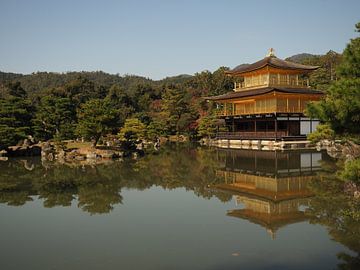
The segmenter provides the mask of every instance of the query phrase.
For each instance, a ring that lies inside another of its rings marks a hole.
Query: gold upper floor
[[[308,103],[312,101],[316,101],[323,97],[321,95],[287,94],[283,94],[275,92],[273,93],[245,98],[226,100],[219,102],[218,109],[218,116],[232,116],[243,115],[256,114],[279,113],[303,113],[306,109]]]
[[[266,57],[254,63],[240,65],[231,70],[226,73],[234,78],[235,81],[234,86],[234,90],[237,91],[267,87],[276,87],[299,88],[309,88],[308,74],[320,67],[314,66],[305,65],[284,60],[277,58],[274,54],[274,50],[270,48],[270,51]]]
[[[309,88],[309,79],[303,79],[297,74],[292,74],[270,73],[266,73],[264,74],[258,74],[245,76],[240,80],[234,82],[234,91],[248,90],[257,88],[270,87],[278,87],[301,88]]]

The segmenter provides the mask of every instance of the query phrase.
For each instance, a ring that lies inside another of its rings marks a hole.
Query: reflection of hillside
[[[276,152],[233,150],[220,150],[218,156],[224,166],[215,173],[224,181],[214,187],[232,195],[237,205],[240,204],[242,208],[228,211],[227,215],[248,220],[253,223],[261,225],[274,237],[277,230],[284,226],[298,222],[308,220],[308,217],[301,208],[308,206],[310,199],[312,195],[307,186],[309,182],[321,168],[319,162],[323,157],[322,153],[316,152]]]
[[[185,145],[178,146],[170,145],[162,148],[159,153],[149,154],[139,160],[110,161],[93,164],[84,164],[80,163],[64,164],[53,162],[42,163],[39,159],[30,158],[25,160],[13,159],[8,162],[0,162],[0,203],[17,206],[21,206],[36,198],[42,199],[44,207],[65,206],[70,206],[74,200],[81,209],[92,214],[110,213],[115,205],[122,203],[121,191],[125,188],[144,190],[156,186],[166,189],[184,188],[192,191],[198,196],[209,198],[215,196],[222,201],[227,201],[231,199],[230,195],[219,192],[214,192],[208,189],[209,185],[220,183],[215,174],[215,169],[218,165],[216,152],[208,149],[189,147]]]

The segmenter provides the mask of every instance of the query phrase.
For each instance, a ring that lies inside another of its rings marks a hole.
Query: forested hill
[[[152,80],[144,77],[133,75],[129,75],[121,76],[117,74],[111,74],[100,71],[90,72],[83,71],[81,72],[69,72],[65,73],[45,72],[39,72],[26,75],[20,74],[0,72],[0,84],[10,81],[20,82],[22,87],[31,95],[41,90],[60,87],[79,78],[85,79],[95,84],[96,87],[102,86],[107,88],[115,84],[119,85],[125,89],[130,89],[139,85],[144,85],[149,84],[154,85],[170,83],[180,84],[184,83],[193,77],[185,74],[167,78],[157,81]]]
[[[25,75],[15,73],[11,73],[3,72],[0,71],[0,83],[4,81],[7,81],[16,79],[21,77]]]
[[[287,58],[285,59],[292,62],[300,63],[306,60],[307,59],[317,57],[318,55],[311,54],[307,53],[299,53],[301,54],[297,54]]]
[[[322,55],[316,55],[305,53],[295,55],[285,59],[286,60],[303,64],[308,65],[320,66],[320,68],[310,74],[310,78],[311,86],[317,89],[321,90],[326,91],[332,82],[337,80],[338,78],[337,72],[337,68],[340,64],[342,55],[330,49],[326,54]]]

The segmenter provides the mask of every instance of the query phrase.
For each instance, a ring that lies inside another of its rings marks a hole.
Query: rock
[[[155,150],[159,150],[160,146],[160,142],[155,142],[154,144],[154,148]]]
[[[46,155],[46,159],[50,161],[53,161],[54,159],[54,154],[53,153],[49,153]]]
[[[0,161],[7,161],[8,159],[8,157],[0,156]]]
[[[23,144],[22,142],[22,147],[28,147],[32,144],[31,143],[29,139],[24,139]]]
[[[360,191],[355,191],[353,194],[354,198],[356,199],[360,199]]]
[[[144,156],[145,152],[142,150],[138,150],[136,151],[131,154],[133,159],[137,159],[143,156]]]
[[[75,159],[75,158],[78,154],[76,150],[72,150],[71,152],[66,152],[65,158],[66,160],[70,160]]]
[[[124,152],[120,151],[119,151],[115,152],[116,157],[115,155],[115,157],[119,158],[123,158],[124,156]]]
[[[1,150],[0,153],[0,157],[6,157],[8,153],[6,150]]]
[[[20,160],[23,162],[24,166],[25,169],[31,171],[35,168],[35,165],[33,163],[26,159],[27,160]]]
[[[65,159],[66,153],[64,150],[59,150],[56,155],[56,159]]]
[[[328,155],[334,158],[344,158],[347,160],[352,160],[356,158],[360,157],[360,145],[358,145],[352,142],[353,141],[348,141],[344,143],[342,143],[339,141],[331,141],[323,140],[322,142],[321,140],[321,145],[324,145]]]
[[[97,154],[93,152],[90,152],[86,154],[86,159],[96,159],[97,158]]]
[[[51,152],[53,151],[53,147],[52,146],[49,142],[46,142],[42,144],[41,147],[41,151],[46,153],[47,152]]]
[[[82,161],[86,159],[86,157],[82,155],[76,155],[74,159],[78,161]]]
[[[137,144],[136,147],[137,150],[143,150],[144,149],[144,145],[141,141],[141,143]]]
[[[102,151],[100,154],[102,158],[111,159],[116,157],[116,155],[114,151],[106,150],[108,151],[104,150],[106,151]]]
[[[30,134],[28,137],[28,141],[29,140],[31,144],[35,144],[35,140]]]
[[[49,142],[46,142],[42,144],[41,149],[41,156],[43,160],[47,160],[51,161],[53,160],[55,155],[55,151],[53,147]]]

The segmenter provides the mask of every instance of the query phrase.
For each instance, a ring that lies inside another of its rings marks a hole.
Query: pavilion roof
[[[321,95],[325,95],[322,91],[310,89],[292,88],[288,88],[268,87],[263,87],[265,88],[260,88],[249,90],[238,91],[234,91],[221,95],[209,97],[205,97],[206,100],[222,100],[239,98],[255,96],[269,93],[274,92],[286,93],[295,94],[302,94]]]
[[[319,66],[313,66],[300,64],[280,59],[274,56],[268,56],[264,58],[263,59],[251,64],[242,64],[227,72],[225,73],[230,74],[240,74],[257,70],[267,66],[269,66],[280,69],[310,71],[315,70],[319,68]]]
[[[228,211],[227,215],[230,216],[248,220],[253,223],[260,225],[265,228],[273,230],[275,232],[280,228],[290,224],[292,224],[309,220],[310,217],[301,211],[294,212],[281,214],[276,214],[260,213],[247,209],[237,209],[235,210]]]

